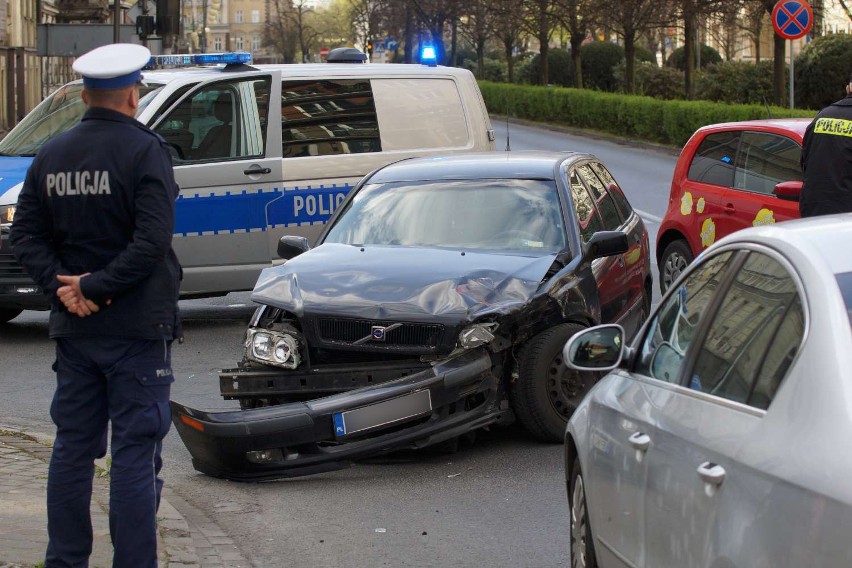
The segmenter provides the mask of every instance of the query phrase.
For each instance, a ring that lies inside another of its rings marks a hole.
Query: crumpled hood
[[[7,205],[16,203],[26,172],[33,160],[33,157],[22,157],[0,156],[0,205]]]
[[[282,308],[299,317],[309,314],[398,321],[425,321],[451,324],[473,319],[489,313],[504,314],[519,308],[533,298],[556,254],[533,257],[516,255],[386,246],[356,246],[337,244],[324,244],[277,267],[264,269],[251,296],[255,302]]]

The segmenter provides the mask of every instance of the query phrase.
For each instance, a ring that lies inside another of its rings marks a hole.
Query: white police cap
[[[151,54],[148,48],[137,44],[123,44],[119,43],[102,46],[94,49],[76,59],[73,64],[73,70],[82,75],[84,86],[96,89],[119,89],[133,84],[141,80],[141,70],[150,60]]]

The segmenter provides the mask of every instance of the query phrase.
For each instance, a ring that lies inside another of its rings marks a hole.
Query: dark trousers
[[[172,381],[170,340],[137,340],[109,337],[57,338],[57,386],[50,412],[57,429],[48,477],[47,497],[49,542],[44,567],[87,567],[92,548],[92,532],[90,510],[95,459],[106,454],[108,422],[112,425],[109,521],[114,551],[113,567],[157,567],[156,515],[162,484],[158,476],[162,463],[160,455],[162,442],[170,426],[169,392]]]

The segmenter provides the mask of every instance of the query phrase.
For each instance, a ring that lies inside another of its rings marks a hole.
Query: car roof
[[[369,179],[369,183],[380,183],[445,179],[538,179],[553,180],[557,166],[567,160],[594,159],[591,154],[568,152],[517,151],[519,152],[490,152],[468,153],[444,156],[433,156],[403,160],[389,165],[375,172]]]
[[[254,64],[233,68],[233,72],[256,70],[260,72],[272,70],[281,70],[284,78],[290,75],[297,77],[333,77],[337,76],[356,77],[398,76],[423,75],[458,76],[471,74],[467,69],[438,66],[434,67],[415,64],[403,64],[383,65],[340,63],[321,63],[317,64]],[[221,77],[226,78],[228,74],[221,65],[219,66],[199,66],[158,69],[142,71],[144,79],[159,83],[168,83],[179,78],[195,77],[199,80]]]
[[[734,233],[719,241],[719,243],[756,242],[771,246],[782,252],[786,250],[798,250],[810,255],[818,255],[833,274],[852,272],[852,256],[848,252],[852,246],[852,213],[839,214],[786,221],[759,227],[748,228]]]
[[[813,118],[781,118],[777,119],[767,119],[743,121],[720,123],[707,125],[699,129],[697,132],[702,132],[738,129],[751,129],[781,132],[787,132],[797,134],[799,138],[803,137],[808,125],[812,122]]]

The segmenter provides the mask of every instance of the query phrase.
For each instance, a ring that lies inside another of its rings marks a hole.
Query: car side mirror
[[[585,244],[583,251],[583,262],[590,262],[595,259],[610,256],[626,253],[629,248],[627,236],[623,231],[600,231],[593,234],[589,242]]]
[[[803,185],[803,181],[784,181],[786,182],[781,182],[775,185],[774,193],[778,198],[791,201],[799,201]]]
[[[277,253],[282,259],[289,260],[311,249],[307,239],[307,238],[298,236],[286,235],[280,238],[277,247]]]
[[[624,329],[618,324],[607,324],[594,327],[577,333],[570,338],[563,349],[563,359],[569,367],[583,371],[609,371],[619,366],[624,355]]]

